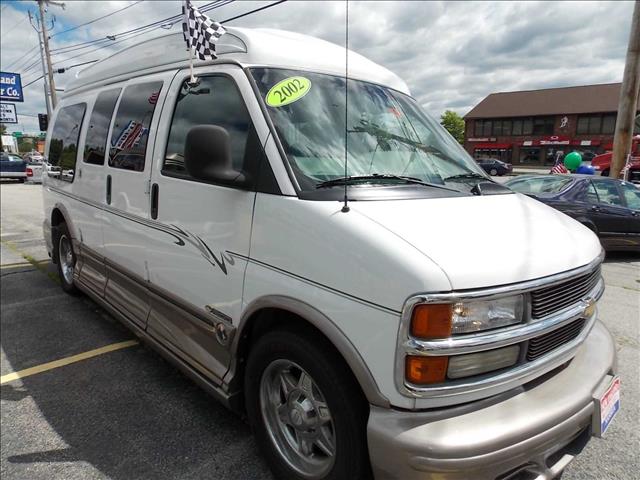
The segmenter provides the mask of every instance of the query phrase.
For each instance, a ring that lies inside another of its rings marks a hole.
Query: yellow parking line
[[[0,377],[0,385],[7,383],[11,381],[33,375],[64,366],[84,360],[107,353],[137,345],[139,342],[136,340],[130,340],[109,345],[82,353],[65,358],[28,368],[20,371],[4,375]]]
[[[36,264],[48,263],[49,262],[48,258],[47,260],[42,260],[31,262],[20,262],[0,265],[0,269],[17,268],[27,266],[33,266]]]

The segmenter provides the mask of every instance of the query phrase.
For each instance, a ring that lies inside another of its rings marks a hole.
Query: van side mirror
[[[198,125],[191,128],[187,133],[184,151],[184,160],[186,169],[190,176],[199,180],[226,185],[243,186],[247,185],[248,179],[244,173],[234,169],[232,165],[230,137],[226,129],[213,125]]]

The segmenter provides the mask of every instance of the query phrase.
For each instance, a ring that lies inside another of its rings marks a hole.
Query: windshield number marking
[[[304,97],[309,91],[311,87],[311,81],[304,77],[296,76],[298,77],[289,77],[279,82],[270,89],[266,96],[266,103],[272,107],[279,107],[290,104]]]

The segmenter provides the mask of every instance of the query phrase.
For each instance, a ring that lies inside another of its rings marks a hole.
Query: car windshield
[[[558,193],[564,190],[573,180],[569,177],[550,175],[546,177],[541,177],[518,179],[506,183],[506,186],[517,192],[528,194],[549,194]]]
[[[435,121],[424,113],[412,98],[391,89],[365,82],[348,80],[348,104],[345,129],[345,81],[344,77],[282,69],[254,68],[252,72],[301,190],[314,190],[325,187],[338,187],[345,182],[335,181],[345,176],[345,141],[348,149],[347,175],[353,183],[361,182],[371,185],[402,183],[414,186],[420,182],[467,191],[486,176],[460,145]],[[403,182],[403,178],[411,177],[412,182]]]

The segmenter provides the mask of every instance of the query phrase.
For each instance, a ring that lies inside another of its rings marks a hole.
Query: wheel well
[[[51,256],[53,264],[57,264],[58,261],[56,244],[57,240],[58,228],[61,223],[67,223],[63,214],[58,208],[53,208],[51,216],[51,239],[53,247]]]
[[[51,226],[54,227],[58,226],[61,223],[65,222],[65,220],[64,216],[61,211],[57,208],[54,208],[51,215]]]
[[[232,390],[243,390],[245,366],[253,344],[265,333],[276,330],[285,330],[313,337],[314,342],[322,343],[327,350],[334,353],[344,365],[361,395],[363,401],[368,402],[361,386],[344,357],[323,332],[304,318],[292,312],[277,308],[264,308],[252,314],[247,320],[241,335],[236,352],[236,359],[237,365],[231,387]],[[238,407],[244,412],[244,395]]]

